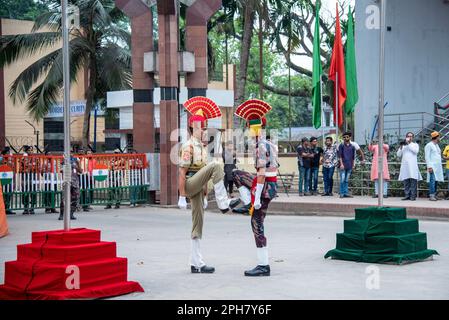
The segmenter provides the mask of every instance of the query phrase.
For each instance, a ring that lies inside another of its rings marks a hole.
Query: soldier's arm
[[[185,184],[186,180],[186,176],[188,169],[189,168],[181,167],[179,169],[179,188],[180,196],[186,197]]]

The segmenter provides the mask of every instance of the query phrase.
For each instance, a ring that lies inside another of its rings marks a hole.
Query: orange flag
[[[5,209],[3,198],[3,195],[1,183],[0,184],[0,238],[6,236],[8,233],[8,226]]]
[[[334,123],[336,123],[336,116],[338,112],[338,126],[341,127],[343,123],[343,106],[345,102],[347,96],[345,71],[344,56],[339,15],[338,6],[337,2],[336,15],[337,20],[336,23],[336,31],[333,49],[332,53],[331,64],[329,72],[329,79],[336,82],[338,73],[338,84],[335,85],[335,96],[339,95],[338,96],[338,106],[336,106],[336,100],[333,107],[334,113]]]

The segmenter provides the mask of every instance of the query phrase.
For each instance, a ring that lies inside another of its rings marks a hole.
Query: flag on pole
[[[331,64],[329,72],[329,79],[336,82],[338,73],[338,78],[337,85],[335,89],[335,97],[339,96],[338,97],[338,106],[334,104],[334,123],[337,123],[337,113],[338,111],[338,127],[341,127],[343,123],[343,106],[345,102],[347,96],[345,71],[344,56],[339,15],[338,6],[337,2],[336,9],[336,32],[335,36],[333,49],[332,53]]]
[[[322,124],[321,123],[322,118],[321,97],[322,94],[321,89],[322,65],[321,62],[320,47],[319,18],[320,5],[320,1],[317,1],[316,6],[315,28],[313,46],[313,75],[312,79],[313,83],[312,95],[313,117],[313,124],[316,129],[320,128]]]
[[[347,97],[345,107],[345,111],[347,115],[349,115],[354,112],[355,106],[357,103],[359,98],[358,93],[357,75],[356,62],[355,47],[354,32],[354,22],[353,13],[350,6],[349,8],[348,23],[348,32],[346,44],[346,57],[345,62],[346,70],[347,92]]]

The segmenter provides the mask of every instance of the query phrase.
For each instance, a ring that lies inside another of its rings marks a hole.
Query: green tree
[[[86,107],[83,123],[83,134],[82,147],[89,145],[90,119],[92,108],[95,104],[104,104],[106,91],[130,88],[131,80],[130,33],[116,24],[124,20],[124,15],[116,8],[113,0],[70,0],[68,3],[79,8],[80,24],[79,28],[70,28],[70,76],[71,82],[76,82],[79,70],[88,70],[88,84],[85,91]],[[59,0],[50,0],[50,5],[47,11],[36,19],[32,32],[28,34],[9,35],[0,37],[0,67],[18,62],[22,59],[37,53],[42,49],[51,48],[55,50],[42,57],[19,74],[10,89],[9,94],[14,103],[18,101],[26,101],[26,107],[31,116],[38,121],[46,115],[50,106],[60,100],[63,81],[62,68],[62,50],[56,47],[62,38],[61,27],[61,9]]]
[[[46,0],[34,1],[36,0],[19,0],[21,1],[13,0],[0,0],[0,18],[14,19],[23,20],[34,20],[40,15],[47,11],[47,5],[48,1]]]

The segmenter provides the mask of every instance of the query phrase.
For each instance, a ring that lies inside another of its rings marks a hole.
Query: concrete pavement
[[[272,277],[247,278],[242,275],[244,270],[256,266],[256,255],[254,241],[251,231],[249,217],[208,211],[206,215],[202,249],[205,262],[216,267],[216,274],[190,274],[188,262],[190,239],[191,216],[187,211],[151,207],[131,208],[124,207],[117,210],[96,210],[89,213],[79,213],[77,221],[72,222],[72,227],[84,227],[102,230],[102,240],[117,242],[118,256],[128,257],[129,279],[139,281],[146,292],[111,298],[114,299],[316,299],[449,299],[449,246],[447,241],[449,232],[449,222],[437,221],[420,221],[420,230],[428,233],[429,248],[436,249],[440,254],[434,260],[401,266],[391,265],[374,265],[334,260],[324,260],[324,254],[335,247],[335,234],[343,230],[343,217],[291,216],[268,216],[266,220],[266,232],[268,239]],[[4,261],[16,260],[16,244],[30,242],[31,231],[61,229],[63,223],[57,220],[57,215],[40,213],[33,216],[8,216],[10,235],[0,240],[0,278],[3,283]],[[369,276],[379,272],[379,289],[368,289],[366,285]]]

